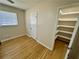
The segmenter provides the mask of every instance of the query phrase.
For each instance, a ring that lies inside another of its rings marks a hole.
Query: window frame
[[[16,14],[16,24],[11,24],[1,25],[0,23],[0,27],[2,27],[5,26],[3,27],[8,26],[18,26],[19,22],[18,20],[18,16],[16,12],[7,11],[3,10],[0,10],[0,11],[5,12]]]

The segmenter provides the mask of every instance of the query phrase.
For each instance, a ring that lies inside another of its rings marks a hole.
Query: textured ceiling
[[[48,2],[52,2],[52,5],[54,3],[62,5],[65,4],[69,4],[79,2],[79,0],[12,0],[16,3],[14,4],[12,4],[6,0],[0,0],[0,3],[6,4],[11,6],[18,7],[23,9],[27,9],[38,4],[38,3],[48,1]]]

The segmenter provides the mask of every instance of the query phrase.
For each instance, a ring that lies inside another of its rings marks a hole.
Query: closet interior
[[[58,39],[65,42],[69,43],[72,37],[72,35],[74,32],[74,30],[76,26],[77,21],[77,17],[74,16],[77,14],[66,14],[64,15],[60,15],[58,21],[56,33],[56,39]]]

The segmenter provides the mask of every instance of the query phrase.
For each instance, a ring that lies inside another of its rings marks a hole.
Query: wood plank
[[[46,48],[38,43],[32,38],[26,37],[28,36],[24,36],[22,37],[16,38],[2,43],[2,45],[0,45],[0,59],[62,59],[63,58],[64,59],[65,52],[66,50],[65,43],[63,42],[57,41],[55,45],[55,50],[53,51],[51,51]]]

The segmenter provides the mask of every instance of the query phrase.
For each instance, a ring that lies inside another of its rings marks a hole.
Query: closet
[[[58,39],[69,43],[72,37],[72,35],[74,32],[76,26],[77,20],[77,18],[75,18],[71,15],[61,15],[58,20],[58,23],[56,33],[56,38],[58,38]],[[69,18],[69,16],[70,16],[70,17]],[[72,17],[71,18],[71,16],[72,16]]]
[[[67,50],[66,51],[65,58],[63,59],[67,59],[70,53],[71,50],[72,52],[72,47],[74,46],[72,46],[76,36],[79,25],[79,4],[78,6],[76,5],[72,6],[69,6],[61,7],[59,12],[58,21],[56,32],[55,36],[56,38],[54,39],[61,41],[59,42],[64,42],[65,43],[65,47]]]

